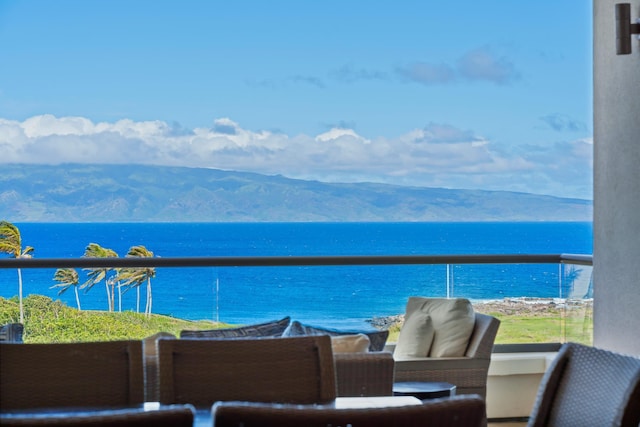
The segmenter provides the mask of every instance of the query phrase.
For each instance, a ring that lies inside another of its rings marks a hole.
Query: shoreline
[[[573,299],[526,297],[506,297],[500,300],[496,299],[480,300],[470,300],[475,312],[493,315],[502,320],[512,317],[524,318],[529,317],[536,317],[540,318],[566,316],[568,312],[578,310],[593,310],[593,299]],[[369,318],[361,318],[360,321],[378,330],[385,330],[393,328],[400,328],[404,322],[404,312],[394,315],[376,316]],[[165,313],[153,313],[151,314],[179,321],[194,323],[204,322],[221,325],[239,325],[244,323],[224,321],[218,321],[210,319],[188,319]],[[80,312],[89,313],[93,312],[106,314],[135,313],[131,310],[115,311],[111,312],[99,309],[85,309]],[[58,302],[71,309],[77,310],[77,308],[59,299],[55,299],[47,295],[31,294],[26,299],[35,295],[47,298],[54,302]],[[341,328],[337,325],[321,325],[322,322],[315,322],[320,326],[334,328]],[[0,300],[10,301],[11,298],[0,297]],[[245,323],[257,322],[252,320]]]
[[[593,307],[593,299],[570,300],[569,299],[553,298],[515,297],[506,297],[501,300],[470,300],[475,311],[479,313],[496,315],[498,317],[534,317],[557,316],[560,310],[565,310],[588,309]],[[373,327],[382,330],[401,326],[404,321],[404,313],[395,315],[375,317],[365,321]]]

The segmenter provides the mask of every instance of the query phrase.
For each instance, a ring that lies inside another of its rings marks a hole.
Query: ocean
[[[433,255],[466,254],[591,254],[593,229],[591,222],[562,222],[510,223],[475,223],[16,223],[21,233],[23,247],[33,245],[35,258],[81,257],[88,243],[97,243],[123,257],[132,245],[143,245],[157,256],[293,256],[324,255]],[[237,324],[274,320],[286,316],[314,325],[345,328],[365,327],[369,318],[403,313],[407,298],[412,295],[439,297],[447,296],[447,265],[398,266],[252,267],[159,268],[152,282],[153,312],[191,320],[211,320]],[[450,266],[449,292],[451,296],[481,300],[523,296],[545,298],[564,297],[569,291],[570,281],[561,280],[558,265],[456,265]],[[43,294],[76,306],[72,289],[58,297],[53,278],[56,269],[22,269],[24,294]],[[80,291],[81,308],[104,310],[108,307],[104,284],[98,284],[88,292]],[[1,269],[0,274],[0,297],[17,296],[17,275],[15,270]],[[135,290],[123,294],[122,310],[136,310]],[[86,278],[86,272],[79,270],[81,284]]]

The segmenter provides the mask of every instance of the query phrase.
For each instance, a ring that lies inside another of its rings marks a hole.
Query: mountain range
[[[4,164],[0,166],[0,218],[13,222],[234,222],[383,221],[592,221],[593,201],[514,192],[414,187],[372,183],[330,183],[215,169],[137,165],[62,164],[58,165]]]

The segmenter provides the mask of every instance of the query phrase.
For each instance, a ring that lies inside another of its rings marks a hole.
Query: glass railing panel
[[[565,291],[564,319],[563,342],[577,342],[589,345],[593,345],[593,284],[592,279],[593,267],[588,265],[562,264],[562,287]]]
[[[445,298],[445,265],[348,265],[344,266],[248,267],[244,268],[224,267],[212,269],[208,276],[196,282],[207,280],[216,286],[216,318],[229,323],[239,324],[279,318],[287,315],[302,322],[328,327],[361,328],[369,326],[367,321],[375,317],[391,316],[403,313],[408,295],[429,295]],[[186,285],[181,291],[185,300],[192,300],[201,297],[200,293]],[[197,305],[203,314],[211,313],[210,307],[203,307],[199,300]],[[179,284],[180,278],[176,277],[174,282]]]
[[[501,320],[501,325],[496,338],[496,344],[564,342],[565,322],[562,295],[567,292],[561,280],[561,270],[558,264],[465,264],[453,266],[449,279],[451,296],[468,298],[472,300],[476,311],[495,316]]]
[[[190,322],[205,321],[204,327],[214,327],[214,323],[243,324],[272,320],[287,316],[306,323],[345,329],[359,329],[367,327],[390,327],[403,312],[409,296],[448,297],[462,297],[471,299],[477,311],[494,315],[502,320],[496,343],[537,343],[574,341],[590,343],[592,339],[592,301],[590,291],[591,267],[587,265],[553,264],[453,264],[328,265],[213,267],[208,266],[156,267],[156,276],[151,279],[153,300],[152,313],[165,315]],[[146,285],[140,287],[140,303],[136,288],[121,294],[116,284],[109,289],[102,281],[88,292],[80,289],[79,296],[82,309],[109,313],[108,292],[114,292],[113,315],[129,316],[129,332],[143,334],[142,321],[135,318],[135,311],[145,312]],[[77,305],[73,287],[61,295],[53,288],[55,268],[22,268],[23,295],[40,294],[51,300],[59,300],[73,310]],[[42,299],[37,301],[33,297],[28,309],[28,321],[42,328],[60,327],[71,321],[69,312]],[[18,276],[15,268],[0,268],[0,296],[14,299],[18,292]],[[0,308],[0,324],[18,320],[17,311],[7,307],[11,304],[4,299]],[[44,306],[59,313],[48,313],[46,322],[39,312]],[[178,331],[170,318],[159,326]],[[84,330],[97,330],[98,326],[87,319]],[[86,280],[86,272],[77,267],[81,284]],[[391,327],[391,341],[397,339],[398,327]],[[117,330],[115,320],[109,327]]]

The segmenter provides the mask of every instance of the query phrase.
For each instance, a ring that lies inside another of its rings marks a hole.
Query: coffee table
[[[421,382],[416,381],[412,382],[398,382],[393,384],[393,392],[394,396],[413,396],[421,400],[445,397],[450,397],[456,395],[456,386],[452,384],[444,382]]]

